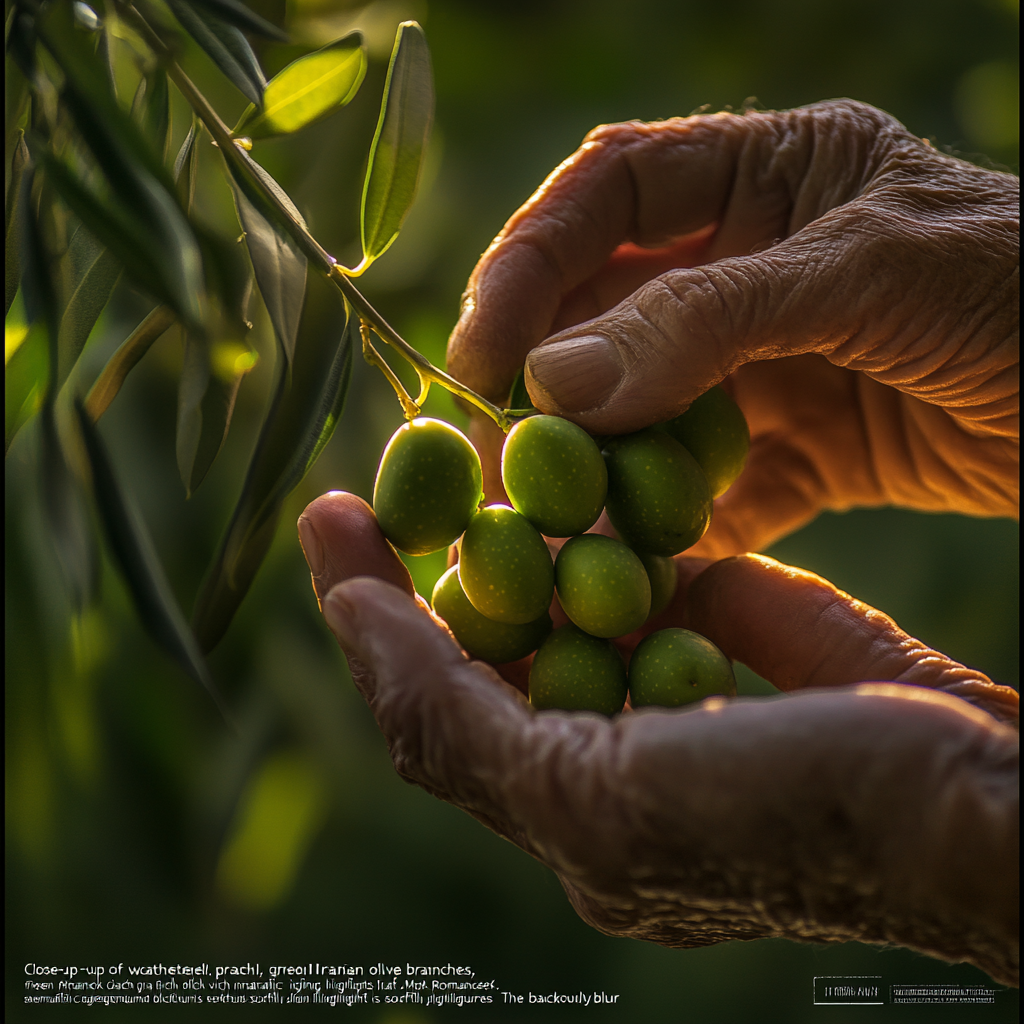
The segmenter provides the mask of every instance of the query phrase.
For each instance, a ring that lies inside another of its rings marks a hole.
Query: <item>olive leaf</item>
[[[186,0],[166,0],[168,6],[182,26],[231,82],[254,104],[261,105],[266,81],[255,54],[239,28],[213,13],[212,5],[190,2]]]
[[[136,284],[173,308],[182,318],[196,324],[200,318],[196,291],[189,294],[186,283],[196,276],[195,289],[202,291],[201,278],[198,274],[200,261],[193,236],[184,246],[187,262],[184,268],[160,249],[162,232],[149,230],[152,226],[136,219],[121,206],[104,200],[95,195],[70,166],[51,154],[46,154],[44,162],[50,181],[66,204],[98,241],[105,245]]]
[[[109,80],[87,43],[69,24],[68,4],[47,6],[35,21],[41,40],[59,65],[65,79],[61,99],[71,114],[83,138],[112,184],[131,193],[130,203],[136,201],[135,193],[145,191],[139,183],[140,171],[146,172],[167,189],[172,191],[173,183],[161,159],[151,147],[140,129],[118,104],[111,90]]]
[[[18,206],[21,199],[21,182],[24,171],[29,161],[29,152],[24,137],[24,131],[19,129],[17,142],[12,156],[10,177],[5,204],[5,315],[10,309],[18,289],[20,278],[19,229]]]
[[[160,298],[169,303],[186,322],[197,325],[201,319],[200,298],[202,294],[201,261],[197,241],[174,196],[174,184],[162,162],[128,114],[120,108],[110,92],[109,83],[90,49],[68,23],[67,5],[52,5],[35,21],[40,37],[64,73],[63,103],[110,186],[109,200],[101,200],[63,157],[47,156],[48,173],[64,199],[92,233],[118,257],[129,273]]]
[[[76,403],[77,416],[90,466],[95,501],[109,549],[123,576],[143,625],[154,641],[161,647],[194,679],[207,690],[226,719],[225,710],[202,654],[176,600],[143,521],[134,504],[118,483],[112,464],[98,430],[80,404]]]
[[[239,221],[242,228],[258,286],[288,365],[293,361],[306,287],[307,260],[291,236],[278,226],[269,206],[249,183],[229,165],[229,179]],[[299,223],[305,223],[291,201],[269,174],[253,162],[263,180],[271,182]]]
[[[282,366],[275,395],[264,423],[234,512],[207,575],[193,614],[193,627],[202,650],[209,651],[220,641],[250,587],[273,540],[284,502],[315,462],[334,431],[342,411],[351,376],[352,344],[348,310],[342,306],[337,290],[318,276],[310,277],[291,374]]]
[[[112,32],[109,21],[105,20],[100,30],[96,45],[96,55],[100,60],[110,93],[116,98],[117,94],[116,81],[116,74],[114,68],[114,56],[111,44]]]
[[[289,39],[286,33],[254,12],[239,0],[193,0],[193,2],[210,9],[224,20],[237,27],[267,38],[287,43]]]
[[[20,184],[20,196],[17,207],[19,245],[19,259],[21,270],[21,291],[24,303],[26,323],[31,326],[38,324],[45,333],[48,356],[47,401],[52,403],[56,394],[57,357],[56,348],[59,326],[57,289],[51,273],[51,255],[47,250],[46,238],[33,207],[32,195],[38,169],[30,165],[23,174]]]
[[[19,324],[18,329],[24,333],[16,348],[5,361],[5,453],[9,450],[12,442],[25,423],[39,411],[45,395],[49,369],[46,331],[40,326],[32,328],[27,324]],[[11,308],[16,310],[20,303]]]
[[[78,359],[93,328],[107,304],[122,270],[121,264],[111,251],[96,240],[89,231],[80,226],[75,233],[61,262],[67,297],[59,326],[57,387],[62,386]]]
[[[79,482],[68,463],[59,435],[57,421],[59,307],[57,283],[52,273],[53,261],[40,219],[45,214],[42,205],[38,213],[32,209],[31,196],[38,169],[31,167],[23,174],[19,207],[22,280],[22,289],[27,324],[38,326],[45,339],[46,361],[46,381],[42,393],[39,442],[40,446],[39,469],[46,533],[53,547],[68,594],[76,608],[82,608],[92,599],[97,579],[95,550]]]
[[[174,312],[168,307],[161,305],[152,310],[113,354],[97,378],[89,392],[85,404],[86,411],[94,422],[98,421],[117,395],[127,376],[152,346],[175,322]]]
[[[27,81],[34,81],[36,72],[36,57],[35,48],[36,36],[34,19],[30,13],[19,6],[14,6],[6,41],[6,50]]]
[[[180,201],[187,214],[191,212],[194,202],[198,164],[199,150],[197,144],[200,123],[197,116],[193,115],[191,125],[175,159],[173,174]]]
[[[6,61],[5,72],[5,154],[9,155],[16,146],[18,140],[23,132],[23,122],[30,99],[29,83],[14,60]]]
[[[204,228],[198,233],[203,247],[207,292],[211,298],[207,328],[200,332],[186,330],[183,371],[180,379],[176,449],[179,470],[189,498],[198,488],[220,450],[227,435],[239,386],[243,375],[255,364],[256,355],[243,340],[249,328],[247,309],[252,289],[252,275],[240,244],[226,242]]]
[[[429,50],[421,28],[414,22],[405,22],[399,26],[387,76],[378,124],[371,148],[362,197],[361,220],[361,236],[365,264],[380,256],[394,240],[413,202],[419,181],[434,111],[434,87]]]
[[[244,345],[221,342],[211,344],[208,339],[191,332],[185,336],[185,350],[179,388],[176,452],[179,471],[189,498],[202,482],[226,439],[237,395],[243,376],[255,364]]]
[[[165,160],[170,137],[170,98],[166,71],[158,65],[139,84],[144,90],[141,107],[141,123],[144,132],[154,145],[161,158]]]
[[[64,586],[73,605],[78,611],[84,608],[94,599],[99,579],[99,560],[86,499],[81,482],[71,467],[57,428],[56,409],[53,403],[44,401],[40,421],[40,457],[39,464],[46,534],[56,556]]]
[[[367,62],[362,34],[357,31],[331,43],[317,51],[300,58],[288,65],[269,82],[264,93],[262,114],[252,104],[247,108],[233,131],[236,136],[242,134],[255,139],[294,132],[332,113],[349,102],[358,91],[366,72]]]

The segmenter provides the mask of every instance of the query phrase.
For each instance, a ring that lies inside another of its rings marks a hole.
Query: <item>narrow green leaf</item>
[[[116,219],[123,224],[130,220],[133,240],[148,249],[146,261],[161,290],[153,293],[171,304],[186,322],[197,324],[201,321],[202,266],[196,238],[173,193],[173,183],[169,189],[165,182],[150,174],[124,152],[117,152],[116,140],[105,137],[100,123],[92,121],[91,111],[81,105],[78,97],[66,94],[65,101],[74,114],[79,129],[97,158],[111,187],[113,209],[122,208]],[[65,182],[75,173],[64,163],[62,177]],[[92,225],[88,225],[100,239],[104,236]],[[109,248],[118,251],[108,240],[104,239]]]
[[[116,100],[117,96],[116,79],[111,41],[112,34],[109,22],[105,21],[101,29],[96,46],[96,53],[101,62],[110,93]]]
[[[246,109],[233,133],[256,139],[294,132],[332,113],[348,103],[358,91],[366,72],[367,61],[361,33],[354,32],[312,53],[298,59],[279,72],[266,86],[261,115],[252,104]]]
[[[93,422],[97,422],[117,395],[127,376],[153,345],[175,322],[174,312],[167,306],[159,306],[150,312],[110,358],[92,386],[86,399],[85,408]]]
[[[185,336],[183,365],[179,380],[176,434],[176,456],[179,473],[186,490],[186,497],[192,497],[193,471],[203,432],[203,417],[202,404],[208,388],[210,376],[207,343],[189,331]]]
[[[201,318],[202,270],[197,241],[175,198],[173,182],[160,157],[147,142],[138,126],[118,105],[111,92],[109,82],[82,33],[74,30],[67,4],[53,4],[36,20],[40,37],[64,73],[63,103],[107,180],[111,191],[110,209],[115,211],[121,233],[127,229],[147,252],[143,274],[158,288],[153,294],[172,305],[186,323],[198,324]],[[87,191],[67,165],[54,159],[55,172],[79,199]],[[111,244],[106,233],[75,210],[95,235],[121,259],[121,247]],[[136,273],[131,265],[124,263],[129,273]]]
[[[259,16],[239,0],[194,0],[199,4],[208,8],[226,21],[241,29],[247,30],[263,37],[287,43],[289,39],[287,34],[281,29]]]
[[[18,131],[22,129],[27,106],[30,101],[29,83],[16,61],[12,59],[5,62],[5,154],[9,154],[15,144]],[[9,24],[13,29],[14,12],[12,11]],[[8,34],[8,45],[7,52],[10,53],[10,35]]]
[[[222,714],[226,716],[223,703],[215,687],[203,656],[175,598],[144,523],[133,503],[120,486],[99,432],[81,406],[77,405],[78,418],[90,464],[95,500],[109,548],[125,580],[142,623],[154,641],[161,647],[194,679],[208,691]]]
[[[35,78],[36,66],[35,44],[36,40],[35,21],[31,14],[19,7],[15,7],[6,42],[6,50],[17,66],[26,80],[31,81]]]
[[[82,485],[70,466],[58,434],[55,406],[51,403],[44,403],[40,423],[40,480],[46,533],[56,556],[64,586],[73,605],[79,611],[85,608],[94,598],[98,582],[98,555],[87,505]]]
[[[197,175],[199,151],[197,143],[200,123],[197,116],[193,115],[191,126],[180,148],[175,160],[173,173],[180,201],[187,214],[191,213],[194,202]]]
[[[248,318],[248,308],[253,288],[253,274],[241,238],[229,241],[201,226],[196,229],[202,248],[207,293],[218,302],[219,307],[211,310],[209,334],[214,337],[243,340],[251,328]]]
[[[9,450],[14,438],[25,424],[40,410],[44,399],[49,371],[49,362],[46,331],[41,325],[31,328],[27,324],[17,325],[17,330],[24,332],[12,354],[5,362],[5,453]],[[9,318],[21,305],[20,300],[13,304]],[[16,326],[8,323],[8,327]]]
[[[67,591],[76,608],[82,609],[93,596],[97,577],[94,545],[79,482],[68,463],[58,432],[56,403],[58,387],[59,288],[52,272],[54,263],[41,222],[47,216],[48,190],[44,188],[38,213],[32,209],[31,197],[37,169],[30,166],[23,175],[19,208],[22,278],[22,285],[27,323],[38,325],[43,331],[46,343],[46,381],[40,406],[40,453],[39,465],[46,533],[53,546]]]
[[[176,450],[179,471],[189,498],[202,482],[226,439],[237,395],[243,376],[255,363],[254,353],[241,343],[219,342],[212,345],[204,339],[189,333],[185,340],[185,352],[182,373],[180,377]]]
[[[9,310],[19,287],[20,277],[19,229],[18,207],[21,196],[21,185],[23,174],[29,160],[29,151],[24,139],[24,130],[19,130],[17,143],[12,156],[10,178],[5,201],[5,315]]]
[[[252,48],[239,29],[212,12],[208,7],[182,0],[166,0],[168,6],[183,27],[229,80],[254,104],[261,105],[266,81]]]
[[[242,227],[257,283],[285,358],[289,364],[293,361],[305,293],[307,270],[307,260],[291,236],[276,224],[269,210],[255,191],[241,177],[232,172],[229,178],[239,221]],[[272,182],[282,196],[280,187],[264,170],[263,175]]]
[[[129,212],[99,199],[68,165],[48,154],[45,165],[51,182],[63,200],[95,237],[108,248],[128,274],[139,286],[170,306],[186,321],[196,323],[200,318],[197,294],[188,292],[188,283],[202,266],[190,229],[188,240],[179,236],[176,240],[182,242],[182,259],[169,258],[164,246],[166,235],[151,224],[134,219]],[[168,207],[166,193],[161,196],[154,185],[154,204],[163,203]],[[200,276],[195,286],[198,292],[202,293],[202,280]]]
[[[170,137],[170,98],[166,71],[161,67],[157,67],[146,77],[146,88],[144,100],[143,129],[163,161],[166,158]]]
[[[399,26],[386,81],[380,116],[371,148],[362,197],[361,232],[364,261],[368,263],[381,255],[395,239],[415,197],[434,113],[434,86],[429,50],[421,28],[414,22],[406,22]]]
[[[243,489],[226,532],[208,573],[193,614],[193,625],[202,650],[209,651],[220,641],[249,589],[272,542],[284,503],[327,444],[341,414],[351,375],[352,343],[347,309],[343,309],[336,289],[316,275],[308,281],[307,296],[291,374],[280,372],[277,389],[248,468]]]
[[[126,201],[133,204],[145,191],[138,183],[140,169],[162,184],[169,191],[173,191],[173,183],[161,159],[148,143],[141,130],[118,104],[111,90],[110,81],[82,33],[73,30],[68,4],[54,4],[46,7],[36,21],[40,37],[64,73],[64,90],[61,97],[71,113],[85,141],[115,189],[127,190]]]
[[[64,275],[66,300],[58,334],[58,364],[57,387],[62,386],[77,361],[92,330],[108,302],[114,287],[122,272],[121,264],[113,253],[99,242],[83,227],[78,227],[61,262]]]
[[[206,231],[201,231],[208,293],[212,298],[208,330],[186,333],[184,364],[179,386],[177,445],[178,466],[188,497],[198,488],[219,452],[227,435],[238,390],[243,375],[255,364],[256,355],[243,340],[249,328],[247,309],[252,290],[252,274],[239,242],[229,243]]]
[[[21,196],[18,203],[18,225],[21,274],[21,292],[23,297],[26,323],[30,325],[38,324],[45,334],[48,357],[48,375],[45,395],[47,401],[52,402],[56,394],[57,357],[56,348],[59,327],[57,290],[51,272],[51,256],[47,250],[45,236],[32,205],[32,195],[37,169],[30,165],[23,174],[20,186]],[[41,205],[40,214],[46,213]]]
[[[170,106],[167,73],[162,67],[156,66],[145,74],[140,80],[131,107],[131,115],[162,160],[166,158],[170,127]]]

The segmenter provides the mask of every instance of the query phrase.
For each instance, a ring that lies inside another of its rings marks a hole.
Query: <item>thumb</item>
[[[467,660],[457,645],[423,607],[393,584],[369,577],[356,577],[335,585],[323,600],[323,616],[348,656],[355,682],[369,705],[388,744],[397,772],[434,795],[466,809],[504,835],[512,834],[502,783],[515,775],[516,766],[530,760],[532,714],[519,693],[504,682],[491,667]]]
[[[763,253],[725,260],[698,268],[672,270],[654,279],[604,315],[555,335],[531,351],[526,363],[526,383],[536,406],[546,412],[566,415],[593,433],[625,433],[672,417],[684,410],[690,402],[746,361],[831,350],[836,342],[827,324],[847,321],[835,311],[844,309],[841,282],[849,286],[849,273],[829,273],[826,268],[843,264],[840,242],[819,223]]]

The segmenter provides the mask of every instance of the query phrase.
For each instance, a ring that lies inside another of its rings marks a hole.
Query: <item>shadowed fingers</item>
[[[1011,688],[997,685],[981,672],[964,666],[906,634],[890,617],[846,594],[821,577],[762,556],[746,554],[714,563],[690,585],[687,609],[688,625],[716,643],[729,657],[742,662],[782,690],[843,686],[866,681],[893,682],[944,690],[980,706],[1002,721],[1017,721],[1018,695]]]

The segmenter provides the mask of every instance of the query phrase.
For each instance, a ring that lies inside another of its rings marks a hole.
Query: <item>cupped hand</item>
[[[768,699],[712,699],[690,709],[638,711],[609,719],[589,713],[537,712],[491,666],[469,659],[415,595],[407,572],[379,531],[370,508],[353,494],[333,493],[313,501],[299,521],[300,535],[327,622],[339,639],[403,778],[460,807],[556,871],[581,918],[602,931],[682,948],[759,937],[900,944],[946,960],[972,962],[1003,983],[1017,983],[1017,733],[1004,722],[1016,719],[1017,694],[908,637],[889,618],[847,596],[816,576],[752,555],[710,564],[679,558],[681,590],[658,624],[690,625],[789,693]]]
[[[524,360],[531,397],[542,411],[564,415],[597,434],[626,432],[673,417],[709,387],[723,380],[749,420],[753,442],[746,470],[716,506],[712,528],[692,553],[717,557],[764,547],[827,509],[885,505],[982,515],[1018,514],[1018,179],[941,155],[881,110],[842,99],[790,111],[714,115],[598,127],[513,217],[481,259],[469,283],[448,356],[450,372],[485,396],[502,401]],[[484,452],[491,496],[500,496],[495,453]],[[501,440],[486,425],[477,428],[492,450]]]

